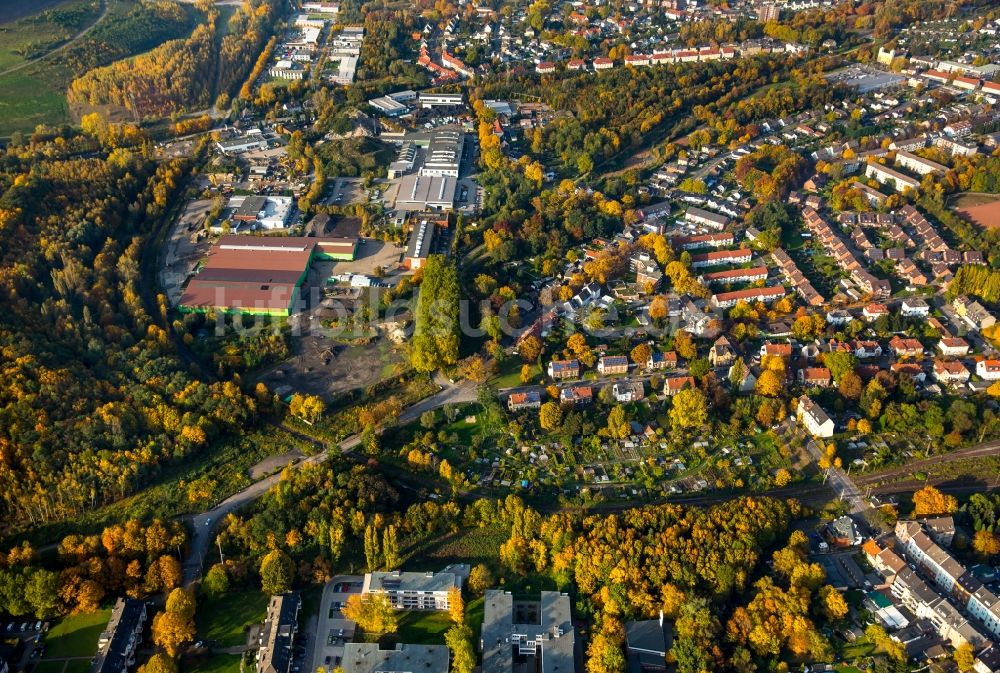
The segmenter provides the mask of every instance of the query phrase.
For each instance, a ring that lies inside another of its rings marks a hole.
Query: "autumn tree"
[[[398,628],[398,621],[397,614],[388,596],[382,593],[371,593],[367,594],[353,594],[349,596],[343,607],[343,613],[346,618],[357,623],[360,628],[367,633],[378,634],[395,633]]]
[[[830,585],[824,585],[820,590],[818,596],[821,609],[826,619],[830,621],[838,621],[844,618],[848,613],[848,606],[842,594]]]
[[[558,429],[562,420],[562,411],[560,406],[554,401],[550,401],[543,404],[539,410],[539,423],[543,430],[552,431]]]
[[[179,588],[174,590],[168,595],[165,611],[158,614],[154,617],[152,628],[153,639],[154,643],[162,647],[170,657],[176,657],[183,647],[193,641],[196,632],[194,620],[195,608],[195,601],[191,593]]]
[[[640,368],[644,368],[652,355],[652,349],[647,343],[640,343],[631,350],[630,356],[633,362],[637,364]]]
[[[988,560],[996,555],[1000,554],[1000,537],[995,533],[982,528],[974,533],[972,544],[973,548],[984,560]]]
[[[480,563],[472,567],[468,581],[469,590],[476,595],[481,595],[494,584],[494,578],[489,568],[484,564]]]
[[[914,507],[913,517],[920,517],[954,514],[958,509],[958,503],[955,497],[944,493],[932,486],[928,485],[914,493],[913,497]]]
[[[702,391],[696,388],[685,388],[672,397],[672,405],[670,411],[671,426],[676,430],[682,430],[698,428],[704,425],[708,417],[708,410],[707,399]]]
[[[517,348],[520,356],[525,363],[533,363],[537,361],[543,350],[543,345],[540,339],[532,334],[530,334],[519,341]]]
[[[178,668],[176,659],[164,653],[156,652],[138,669],[139,673],[178,673]]]
[[[460,588],[454,586],[448,589],[449,612],[449,616],[452,622],[457,625],[463,623],[464,619],[465,605]]]

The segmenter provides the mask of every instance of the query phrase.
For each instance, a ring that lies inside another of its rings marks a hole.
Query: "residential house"
[[[917,358],[922,357],[924,353],[922,344],[919,340],[912,338],[902,338],[896,334],[889,342],[889,346],[896,356],[901,358],[906,357]]]
[[[714,367],[727,366],[731,364],[737,355],[734,347],[730,340],[723,334],[714,342],[709,351],[708,356],[709,363]]]
[[[937,348],[941,354],[946,357],[961,357],[966,356],[969,352],[970,347],[967,341],[959,337],[943,337],[938,341]]]
[[[730,367],[727,376],[731,386],[738,392],[743,393],[749,393],[754,391],[759,374],[758,368],[752,366],[741,359],[737,358]]]
[[[889,313],[888,308],[884,304],[872,303],[865,306],[862,312],[862,316],[866,322],[873,322],[879,318],[884,316],[888,317]]]
[[[798,381],[803,385],[811,387],[828,387],[831,382],[831,374],[829,369],[824,367],[808,367],[799,369],[797,375]]]
[[[806,395],[802,395],[798,400],[796,414],[799,421],[804,424],[809,433],[816,437],[827,438],[833,436],[835,427],[833,422],[824,410],[813,400]]]
[[[645,364],[647,370],[651,371],[669,369],[675,369],[678,364],[678,354],[674,351],[665,352],[659,351],[653,351]]]
[[[861,544],[862,538],[854,521],[850,516],[843,515],[828,523],[824,530],[824,536],[829,541],[832,546],[840,548],[852,547]]]
[[[672,397],[685,388],[693,388],[697,385],[693,376],[679,376],[677,377],[669,377],[665,379],[663,391],[664,395]]]
[[[627,356],[621,355],[614,355],[610,356],[606,355],[600,357],[598,361],[597,368],[598,372],[602,375],[607,375],[624,374],[628,373],[629,367],[629,361]]]
[[[852,349],[856,357],[860,359],[868,359],[880,357],[883,353],[883,349],[877,341],[869,340],[855,340],[852,345]]]
[[[525,392],[516,392],[509,395],[508,400],[508,409],[513,412],[525,409],[538,409],[541,405],[541,397],[538,391],[527,391]]]
[[[933,368],[935,380],[944,384],[954,385],[967,382],[970,377],[970,372],[961,362],[944,360],[935,360]]]
[[[1000,380],[1000,360],[994,359],[982,359],[977,362],[976,367],[976,373],[981,379],[991,381]]]
[[[639,401],[645,397],[644,385],[642,381],[622,381],[614,384],[612,390],[614,397],[617,402],[624,403]]]
[[[929,314],[929,306],[926,301],[920,298],[915,298],[911,297],[903,300],[901,304],[900,311],[901,315],[905,317],[919,317],[926,318]]]
[[[793,348],[791,343],[776,343],[768,341],[762,344],[760,351],[760,358],[762,359],[768,356],[776,356],[788,360],[792,357]]]
[[[579,361],[575,359],[569,360],[554,360],[549,363],[548,368],[548,376],[554,380],[558,380],[579,377],[580,373],[580,366]]]
[[[890,371],[898,375],[903,374],[910,376],[915,381],[922,383],[926,379],[926,375],[920,364],[912,362],[894,362],[890,367]]]
[[[571,404],[575,406],[580,406],[590,404],[593,400],[593,390],[591,386],[570,386],[560,390],[560,402],[564,404]]]
[[[854,318],[849,311],[842,309],[835,309],[827,312],[826,319],[827,324],[838,326],[847,325]]]

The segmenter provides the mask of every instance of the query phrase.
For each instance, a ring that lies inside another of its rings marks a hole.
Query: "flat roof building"
[[[340,667],[345,673],[449,673],[449,649],[444,645],[420,645],[399,643],[391,650],[380,649],[378,643],[346,643]]]
[[[404,266],[410,269],[417,269],[422,267],[425,261],[430,255],[433,248],[433,240],[436,233],[436,228],[433,222],[423,219],[413,229],[404,258]]]
[[[402,211],[451,211],[454,207],[455,197],[457,189],[457,178],[449,176],[430,177],[422,175],[404,175],[400,180],[396,194],[395,209]]]
[[[539,601],[515,601],[511,593],[500,590],[487,590],[485,594],[484,615],[480,645],[483,654],[482,673],[512,673],[523,668],[544,673],[574,673],[576,669],[575,650],[575,631],[571,618],[571,603],[568,594],[551,591],[542,591]]]
[[[436,107],[454,107],[464,105],[464,98],[463,94],[445,94],[419,93],[419,106],[424,109]]]
[[[439,177],[443,176],[458,177],[464,148],[465,136],[463,131],[455,129],[443,129],[432,132],[426,151],[424,163],[419,172],[422,177]]]
[[[394,571],[369,573],[365,575],[362,594],[384,594],[388,596],[393,607],[402,610],[448,610],[450,606],[449,591],[454,588],[462,589],[462,576],[453,572],[408,572]]]
[[[211,250],[207,261],[198,274],[190,280],[178,304],[182,310],[203,312],[212,311],[251,313],[285,316],[289,315],[307,275],[309,267],[314,259],[353,260],[358,240],[341,238],[271,237],[228,235],[223,237]]]

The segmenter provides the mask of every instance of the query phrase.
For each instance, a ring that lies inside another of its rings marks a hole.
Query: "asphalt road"
[[[196,581],[202,572],[206,557],[211,551],[210,546],[219,523],[229,514],[258,499],[280,480],[282,472],[277,472],[250,485],[222,501],[209,510],[190,518],[193,527],[188,556],[183,565],[184,584],[189,585]],[[440,391],[412,405],[403,411],[398,418],[398,423],[407,423],[417,419],[424,412],[452,403],[462,403],[474,401],[477,396],[477,385],[464,381],[457,384],[448,384]],[[293,469],[321,463],[326,460],[332,448],[326,448],[322,451],[291,465]],[[361,444],[361,434],[356,434],[346,439],[332,449],[347,453]]]

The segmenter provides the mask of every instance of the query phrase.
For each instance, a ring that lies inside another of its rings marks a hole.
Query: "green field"
[[[199,636],[203,639],[216,642],[219,647],[241,646],[246,643],[246,631],[249,626],[263,622],[269,597],[258,591],[232,591],[218,599],[204,601],[199,605],[196,615]]]
[[[444,634],[452,625],[448,611],[409,611],[403,613],[400,619],[398,634],[399,642],[417,644],[444,644]]]
[[[71,657],[84,657],[89,659],[96,653],[98,638],[107,625],[111,614],[110,608],[96,612],[73,615],[64,618],[54,625],[45,637],[46,651],[45,659],[55,659]]]
[[[213,655],[195,660],[182,660],[180,667],[180,671],[184,673],[237,673],[240,669],[240,663],[241,655],[233,654],[213,654]]]
[[[74,36],[97,18],[99,10],[99,3],[85,0],[67,0],[39,13],[0,26],[0,72],[48,52]]]
[[[66,663],[65,661],[45,661],[43,660],[38,663],[35,668],[33,673],[62,673]]]

